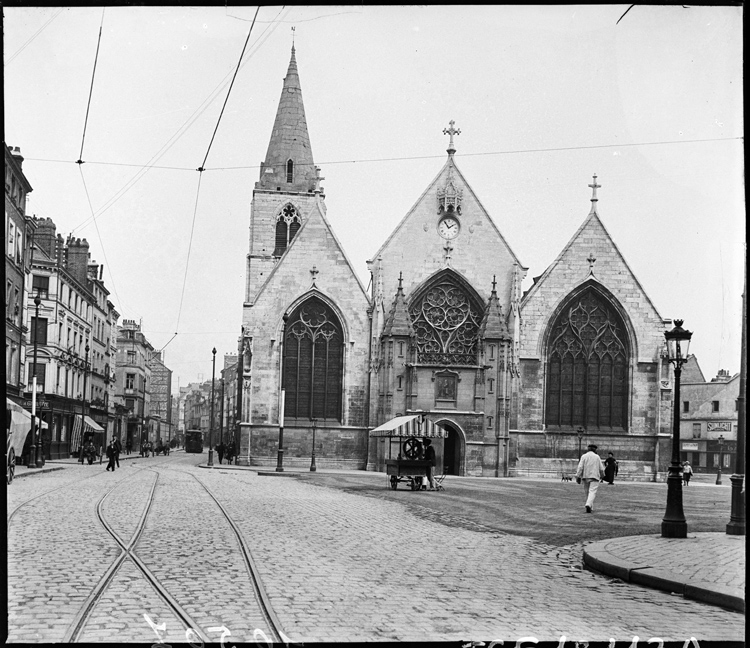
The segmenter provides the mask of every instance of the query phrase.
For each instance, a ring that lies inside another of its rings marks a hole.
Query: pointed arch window
[[[293,160],[289,159],[286,165],[286,183],[292,183],[294,178],[294,164]]]
[[[342,421],[343,354],[344,350],[342,326],[337,316],[329,306],[316,297],[311,297],[293,311],[287,322],[284,341],[283,384],[286,391],[285,417],[309,419],[316,418]]]
[[[571,300],[564,308],[553,325],[547,352],[547,380],[545,422],[549,429],[574,429],[581,426],[588,430],[628,430],[627,407],[629,391],[629,343],[625,326],[619,315],[598,290],[590,288]]]
[[[476,365],[477,361],[479,328],[484,308],[480,300],[467,285],[455,273],[448,271],[441,274],[415,295],[409,311],[416,338],[417,354],[418,362],[427,364],[450,365]]]
[[[272,255],[279,257],[283,254],[301,226],[301,219],[297,210],[292,204],[286,204],[276,218],[275,248]]]

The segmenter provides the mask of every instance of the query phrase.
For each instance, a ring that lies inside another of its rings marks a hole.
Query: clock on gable
[[[439,221],[437,229],[440,236],[448,240],[456,239],[460,231],[460,224],[458,219],[452,216],[446,216]]]

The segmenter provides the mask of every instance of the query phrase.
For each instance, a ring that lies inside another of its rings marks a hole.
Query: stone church
[[[294,46],[266,155],[254,187],[249,226],[249,247],[240,352],[243,366],[240,463],[276,466],[281,437],[284,468],[308,468],[314,448],[317,466],[383,471],[386,459],[399,453],[399,441],[369,436],[372,429],[396,417],[421,413],[448,432],[435,442],[439,473],[476,476],[555,475],[576,465],[581,443],[598,443],[600,455],[612,451],[620,462],[621,474],[648,480],[668,465],[671,422],[671,374],[664,356],[664,331],[671,322],[662,318],[625,262],[597,212],[597,180],[594,175],[590,211],[563,250],[525,293],[520,289],[528,270],[510,247],[455,162],[454,122],[443,132],[451,137],[446,160],[428,187],[414,187],[416,202],[367,263],[371,277],[369,291],[361,282],[327,219],[324,189],[309,139]]]

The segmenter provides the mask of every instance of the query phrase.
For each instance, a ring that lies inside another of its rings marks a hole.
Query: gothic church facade
[[[273,466],[282,454],[285,468],[307,468],[314,452],[318,466],[380,471],[399,446],[368,432],[395,417],[420,413],[447,430],[448,436],[435,442],[439,471],[455,475],[498,476],[567,470],[577,461],[580,439],[598,443],[601,452],[614,451],[625,471],[647,479],[667,465],[672,387],[662,354],[666,326],[604,227],[597,211],[596,176],[589,215],[557,258],[524,294],[520,288],[528,270],[514,253],[454,161],[454,122],[444,132],[451,137],[446,162],[406,215],[367,263],[371,277],[369,293],[360,281],[328,221],[319,168],[315,166],[304,110],[294,47],[268,147],[253,193],[240,356],[243,360],[240,463]]]

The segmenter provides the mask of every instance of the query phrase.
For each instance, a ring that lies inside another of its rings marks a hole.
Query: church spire
[[[265,159],[261,166],[260,178],[256,188],[298,192],[313,192],[316,187],[316,172],[307,127],[294,45],[292,45],[291,57],[285,78],[274,124]]]

